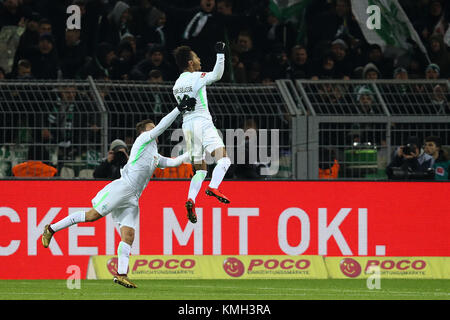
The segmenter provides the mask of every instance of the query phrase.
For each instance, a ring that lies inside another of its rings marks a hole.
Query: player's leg
[[[64,218],[53,224],[49,224],[44,227],[44,231],[41,238],[42,245],[46,248],[50,245],[51,240],[55,232],[62,230],[76,224],[83,222],[92,222],[98,220],[103,216],[94,209],[95,208],[91,208],[88,212],[82,211],[78,211],[72,214],[71,214]]]
[[[207,175],[207,165],[204,160],[202,142],[201,127],[197,121],[190,121],[183,124],[183,131],[186,141],[187,150],[190,154],[192,163],[195,170],[195,173],[191,180],[188,193],[188,198],[185,204],[187,211],[187,217],[191,223],[197,223],[197,218],[195,210],[195,204],[196,198],[201,188],[203,182]]]
[[[206,194],[210,196],[214,196],[220,201],[224,203],[230,203],[230,200],[217,189],[223,180],[227,171],[231,164],[231,160],[227,155],[225,146],[222,139],[219,134],[217,130],[212,123],[209,123],[204,130],[203,139],[204,140],[203,144],[206,149],[215,159],[216,165],[213,171],[210,183],[206,190]]]
[[[135,229],[137,224],[138,214],[139,210],[137,206],[126,207],[123,211],[119,209],[112,213],[113,220],[120,225],[121,240],[117,248],[118,264],[117,275],[115,275],[113,281],[128,288],[135,288],[137,287],[127,276],[129,265],[129,260],[131,249],[135,236]]]

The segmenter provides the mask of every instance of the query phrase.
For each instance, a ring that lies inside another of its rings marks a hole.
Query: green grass
[[[321,300],[345,299],[358,300],[385,300],[450,300],[450,280],[381,280],[381,288],[370,290],[366,287],[366,280],[350,280],[136,280],[137,289],[128,289],[113,283],[112,280],[81,280],[81,289],[68,289],[66,280],[0,280],[0,300],[137,300],[271,300]]]

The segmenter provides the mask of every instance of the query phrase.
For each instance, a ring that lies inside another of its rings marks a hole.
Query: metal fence
[[[332,81],[277,80],[274,84],[216,84],[208,87],[208,101],[214,122],[223,138],[233,163],[237,164],[239,148],[243,142],[237,130],[247,133],[249,129],[255,129],[258,155],[256,162],[277,168],[270,175],[258,177],[262,179],[318,179],[320,171],[332,168],[336,161],[339,165],[338,179],[385,179],[384,171],[394,149],[412,135],[422,139],[429,135],[440,136],[444,145],[450,145],[450,126],[449,85],[447,81]],[[175,106],[176,102],[172,94],[172,83],[151,84],[144,82],[101,82],[90,78],[85,81],[31,82],[6,81],[0,83],[0,177],[13,176],[12,167],[29,160],[42,161],[58,169],[57,177],[74,178],[92,178],[93,170],[107,154],[111,141],[121,138],[131,147],[136,135],[134,128],[137,122],[149,118],[157,122]],[[180,118],[159,138],[158,148],[161,154],[175,157],[184,147]],[[249,178],[235,164],[225,178],[245,179]],[[213,164],[212,158],[207,158],[208,163]]]
[[[86,81],[36,82],[1,82],[0,87],[0,177],[12,176],[12,167],[28,160],[42,161],[58,169],[58,177],[71,178],[76,177],[91,178],[95,168],[107,154],[111,142],[116,139],[122,139],[130,148],[136,136],[135,127],[137,122],[146,119],[151,119],[157,122],[177,105],[172,93],[173,83],[152,84],[144,82],[113,82],[95,81],[90,78]],[[248,84],[244,85],[217,84],[208,88],[208,100],[214,123],[222,136],[234,164],[236,164],[236,149],[240,141],[235,129],[255,129],[255,132],[268,132],[268,139],[261,141],[262,136],[258,134],[256,142],[260,155],[266,154],[271,161],[271,135],[276,136],[277,165],[278,171],[270,176],[263,176],[259,178],[294,178],[291,163],[291,125],[294,114],[290,111],[277,84],[261,86]],[[158,147],[161,154],[168,156],[177,156],[184,148],[183,136],[181,128],[182,119],[180,116],[165,133],[159,137]],[[226,178],[245,178],[238,166],[232,166]],[[209,156],[208,163],[213,164],[213,159]],[[263,164],[265,159],[256,159]]]

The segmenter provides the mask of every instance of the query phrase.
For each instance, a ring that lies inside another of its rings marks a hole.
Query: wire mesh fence
[[[408,81],[333,81],[329,80],[303,81],[278,80],[275,84],[217,84],[207,87],[207,97],[213,121],[223,139],[233,164],[226,177],[236,179],[315,179],[324,177],[321,173],[338,168],[329,178],[348,179],[384,179],[386,167],[395,148],[403,144],[412,135],[422,140],[429,135],[440,137],[444,147],[450,145],[450,127],[449,86],[446,80]],[[88,81],[28,82],[9,81],[0,83],[0,177],[21,176],[31,170],[41,170],[41,176],[73,178],[92,178],[94,170],[107,155],[112,141],[121,138],[130,148],[136,137],[135,125],[146,118],[157,122],[177,105],[172,92],[173,83],[121,82]],[[173,157],[185,151],[181,116],[158,139],[159,153]],[[256,157],[250,157],[249,150],[256,150]],[[208,156],[207,163],[214,165],[213,158]],[[41,161],[44,166],[36,166],[36,161]]]

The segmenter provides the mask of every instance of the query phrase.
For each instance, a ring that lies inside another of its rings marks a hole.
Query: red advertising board
[[[184,206],[190,181],[151,181],[140,198],[140,220],[132,253],[146,255],[310,255],[337,256],[450,256],[449,236],[450,232],[450,214],[447,200],[450,193],[450,183],[441,182],[283,182],[279,181],[263,182],[225,181],[220,188],[231,200],[231,204],[225,205],[201,192],[197,198],[198,222],[194,225],[188,222]],[[50,248],[44,249],[40,242],[40,235],[45,224],[56,221],[81,208],[91,208],[91,200],[108,181],[0,181],[0,279],[60,279],[67,278],[66,270],[71,266],[79,266],[85,278],[90,255],[115,255],[120,238],[110,216],[92,223],[83,223],[57,233]]]

